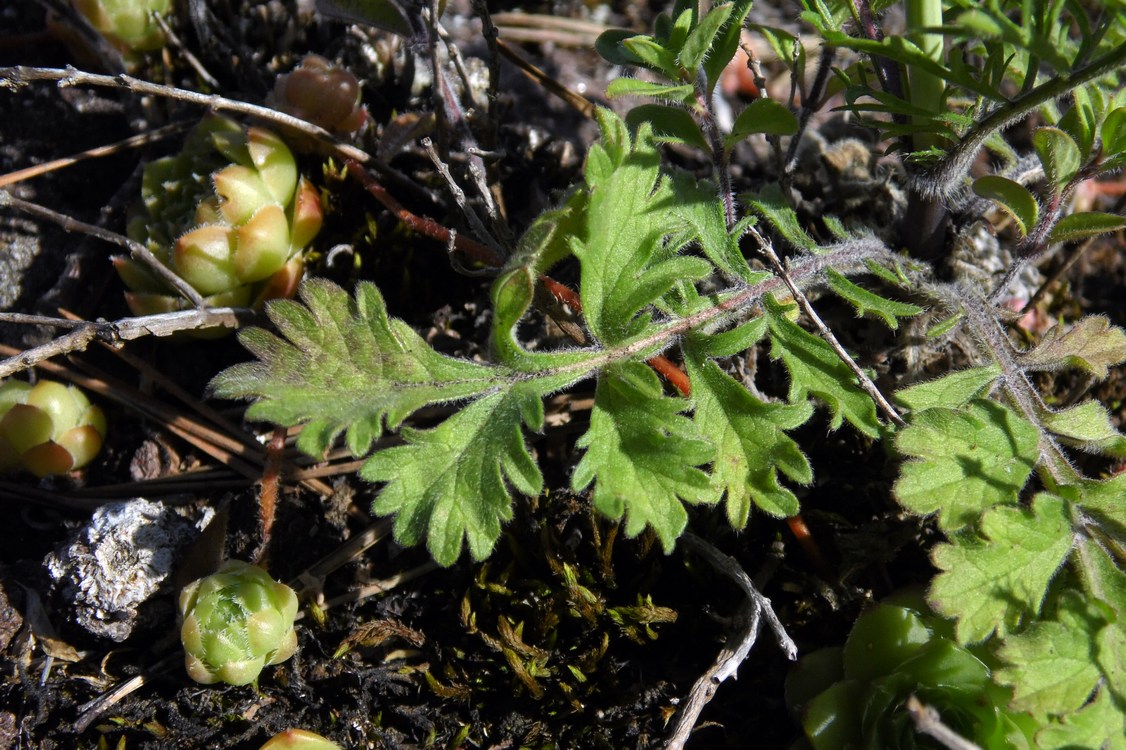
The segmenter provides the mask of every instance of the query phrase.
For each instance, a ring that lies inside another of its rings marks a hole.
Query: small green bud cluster
[[[171,10],[171,0],[73,0],[73,7],[89,20],[94,29],[123,52],[142,52],[160,49],[165,43],[164,33],[159,24],[153,20],[153,14],[164,16]]]
[[[339,746],[318,734],[300,729],[287,729],[268,740],[259,750],[340,750]]]
[[[367,120],[367,113],[361,102],[361,91],[359,82],[349,70],[334,65],[324,58],[317,55],[307,55],[293,72],[277,77],[271,103],[282,111],[337,133],[353,133],[360,130]]]
[[[76,387],[42,379],[34,387],[22,381],[10,380],[0,385],[0,472],[22,467],[39,477],[61,474],[87,465],[100,450],[106,433],[106,423],[102,410],[91,404],[83,392]]]
[[[875,750],[910,750],[942,747],[917,731],[904,705],[911,695],[938,711],[946,725],[984,750],[1024,750],[1034,746],[1032,739],[1036,726],[1031,716],[1007,708],[1012,691],[991,681],[991,670],[983,660],[954,640],[948,624],[908,607],[881,604],[859,617],[843,648],[820,649],[803,658],[786,681],[786,699],[791,708],[797,710],[809,744],[816,750],[844,750],[848,748],[871,748]]]
[[[321,228],[322,212],[317,190],[299,173],[292,153],[277,135],[261,127],[244,128],[228,118],[215,116],[205,119],[188,137],[180,154],[147,163],[142,179],[142,202],[129,223],[129,237],[146,245],[162,263],[196,289],[211,306],[259,306],[267,299],[292,296],[303,272],[302,251]],[[146,268],[130,258],[118,257],[113,261],[128,289],[125,299],[136,316],[182,309],[186,305]]]
[[[179,605],[182,618],[181,640],[185,651],[185,665],[190,678],[204,684],[223,682],[232,685],[244,685],[255,681],[264,667],[285,661],[296,651],[297,641],[294,624],[298,606],[297,597],[291,588],[275,581],[263,569],[238,561],[227,561],[218,572],[188,584],[181,592]]]

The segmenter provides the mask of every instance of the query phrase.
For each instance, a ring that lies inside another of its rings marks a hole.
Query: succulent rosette
[[[232,685],[244,685],[256,681],[263,668],[287,660],[296,651],[297,641],[294,624],[298,606],[297,597],[291,588],[275,581],[263,569],[238,561],[228,561],[216,573],[192,582],[181,591],[179,604],[182,618],[181,640],[185,651],[185,665],[190,678],[204,684],[222,682]]]
[[[41,379],[34,387],[22,381],[10,380],[0,385],[0,472],[23,468],[40,477],[65,473],[88,464],[100,450],[106,433],[106,423],[102,411],[91,403],[79,388]]]
[[[259,306],[267,299],[292,296],[303,273],[302,251],[319,231],[323,217],[316,188],[299,174],[292,152],[276,134],[259,127],[246,128],[225,117],[213,116],[204,120],[188,137],[180,154],[150,162],[144,169],[141,201],[129,223],[129,237],[146,245],[158,260],[196,289],[210,306]],[[145,315],[182,309],[188,304],[139,262],[120,256],[113,261],[128,290],[125,298],[134,315]]]
[[[274,736],[261,746],[258,750],[340,750],[339,746],[322,736],[306,730],[298,729],[288,729]]]
[[[904,705],[910,696],[937,710],[946,725],[984,750],[1026,750],[1033,747],[1032,736],[1037,727],[1031,716],[1008,709],[1012,691],[993,682],[988,664],[954,640],[946,623],[907,607],[881,603],[858,618],[843,648],[819,649],[800,660],[785,684],[787,704],[798,713],[808,744],[797,745],[822,750],[941,750],[945,746],[918,732]]]
[[[172,0],[73,0],[72,4],[77,11],[87,18],[94,29],[124,53],[158,50],[165,44],[165,36],[161,27],[154,19],[154,15],[163,16],[168,14],[171,9]]]
[[[335,65],[323,57],[311,54],[306,56],[294,70],[277,78],[271,100],[274,106],[282,111],[310,122],[330,131],[340,133],[354,133],[360,130],[367,120],[367,113],[361,102],[361,87],[355,76],[346,69]]]

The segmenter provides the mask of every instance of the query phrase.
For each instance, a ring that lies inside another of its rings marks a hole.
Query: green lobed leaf
[[[693,398],[696,402],[695,420],[702,433],[708,435],[716,444],[717,454],[713,462],[712,477],[716,492],[715,499],[724,498],[728,518],[733,528],[740,529],[746,525],[752,503],[773,517],[795,516],[799,509],[797,499],[790,490],[779,484],[779,470],[791,481],[804,485],[813,481],[812,469],[797,444],[783,432],[806,422],[814,411],[808,401],[791,404],[763,403],[703,355],[701,349],[705,342],[688,340],[686,347],[685,366],[691,380]]]
[[[756,99],[749,104],[738,116],[732,126],[731,132],[724,137],[724,144],[729,148],[752,134],[779,135],[791,135],[797,132],[798,124],[797,119],[786,106],[772,99]]]
[[[1126,473],[1119,473],[1105,480],[1086,480],[1080,486],[1080,493],[1078,501],[1085,510],[1092,511],[1108,521],[1121,527],[1122,531],[1126,531],[1126,504],[1123,500],[1126,496]]]
[[[627,362],[606,367],[599,375],[589,428],[576,445],[586,450],[572,476],[572,488],[578,493],[593,483],[593,506],[609,518],[626,518],[626,536],[635,536],[650,525],[666,550],[671,550],[688,521],[683,502],[698,503],[713,499],[711,482],[700,466],[713,460],[715,449],[702,435],[694,422],[682,414],[691,404],[686,400],[664,396],[659,378],[643,363]]]
[[[908,426],[896,434],[895,447],[898,452],[913,459],[904,463],[894,487],[895,496],[904,507],[920,515],[939,512],[939,526],[947,531],[956,530],[974,522],[978,515],[996,505],[1015,503],[1038,458],[1039,433],[1035,427],[1006,407],[993,401],[977,400],[960,409],[932,408],[911,414]]]
[[[957,371],[934,380],[916,384],[897,391],[893,397],[895,401],[915,412],[935,407],[960,408],[985,394],[1002,372],[1000,365],[993,364],[980,367]]]
[[[616,344],[644,329],[650,318],[649,313],[637,315],[681,281],[701,278],[711,273],[712,265],[700,258],[667,254],[662,240],[676,228],[676,216],[660,207],[667,204],[668,186],[660,180],[658,155],[649,128],[643,124],[632,144],[620,118],[605,110],[600,110],[603,127],[603,141],[591,149],[585,173],[590,194],[585,233],[572,239],[572,250],[581,262],[581,294],[584,316],[590,332],[603,344]]]
[[[1083,369],[1099,379],[1105,379],[1111,367],[1126,360],[1126,333],[1120,328],[1111,324],[1108,318],[1102,315],[1090,315],[1082,318],[1069,327],[1059,323],[1046,333],[1038,346],[1017,356],[1023,369],[1038,371],[1050,371],[1071,367]]]
[[[1045,410],[1041,415],[1044,425],[1053,433],[1060,437],[1064,443],[1085,450],[1116,456],[1126,455],[1126,437],[1115,428],[1105,407],[1097,401],[1090,400],[1059,411]]]
[[[749,283],[756,283],[764,277],[762,273],[753,272],[739,246],[740,231],[728,231],[721,202],[717,198],[717,188],[710,182],[697,180],[690,174],[676,171],[669,180],[670,190],[656,207],[660,210],[669,212],[688,228],[699,244],[701,252],[728,276]]]
[[[1080,148],[1073,138],[1064,131],[1055,127],[1039,127],[1033,135],[1033,146],[1044,168],[1047,181],[1057,191],[1063,188],[1077,173],[1081,165]]]
[[[835,270],[828,268],[825,272],[830,288],[855,308],[858,316],[863,316],[868,313],[872,313],[881,319],[891,330],[898,329],[898,317],[912,317],[923,312],[923,308],[910,304],[888,299],[857,285]]]
[[[1010,635],[1001,642],[997,654],[1006,665],[994,672],[997,682],[1013,687],[1013,708],[1031,712],[1040,718],[1052,714],[1066,714],[1082,707],[1095,688],[1101,676],[1094,656],[1097,649],[1093,636],[1105,625],[1104,621],[1075,601],[1075,597],[1067,597],[1061,604],[1058,620],[1034,622],[1022,632]]]
[[[771,359],[781,359],[791,376],[787,399],[792,403],[814,396],[824,402],[830,411],[832,429],[838,428],[844,418],[859,431],[871,437],[878,437],[880,426],[873,401],[856,383],[856,376],[823,339],[806,331],[785,317],[784,308],[768,294],[764,299],[767,320],[771,335]]]
[[[1039,216],[1039,205],[1036,199],[1026,187],[1011,179],[998,175],[987,175],[974,180],[973,189],[978,196],[991,200],[1015,221],[1022,237],[1026,236],[1036,224]]]
[[[1096,542],[1082,535],[1077,535],[1075,558],[1084,589],[1089,596],[1100,601],[1111,609],[1119,623],[1126,623],[1126,574],[1111,557],[1109,552]]]
[[[373,511],[380,515],[394,515],[394,533],[399,543],[412,546],[425,540],[432,557],[442,566],[452,565],[460,555],[464,539],[474,560],[487,558],[499,537],[502,523],[512,518],[511,488],[524,495],[536,495],[542,490],[543,478],[524,441],[521,424],[538,431],[543,423],[542,394],[526,384],[487,396],[460,410],[432,430],[402,429],[401,434],[406,443],[377,452],[361,467],[360,475],[368,481],[386,483],[374,502]]]
[[[254,327],[240,333],[239,340],[259,361],[236,365],[220,373],[211,383],[212,391],[221,398],[255,398],[246,418],[286,426],[307,424],[298,439],[298,447],[310,455],[319,456],[342,431],[347,431],[347,445],[354,455],[363,455],[384,429],[394,429],[410,414],[425,405],[477,396],[505,382],[504,370],[440,355],[404,322],[389,317],[379,290],[371,283],[358,284],[354,298],[324,278],[303,281],[298,293],[303,304],[284,299],[270,303],[267,311],[281,337]]]
[[[1064,243],[1096,236],[1113,232],[1126,228],[1126,217],[1109,213],[1094,211],[1089,211],[1071,214],[1061,219],[1055,225],[1049,235],[1049,243]]]
[[[1066,505],[1062,499],[1043,493],[1034,497],[1031,509],[996,507],[984,512],[980,523],[981,537],[968,533],[954,537],[951,543],[937,545],[932,552],[932,561],[942,572],[933,580],[928,600],[935,611],[944,616],[957,619],[955,630],[958,641],[963,644],[980,642],[995,632],[1002,637],[1014,632],[1029,617],[1038,614],[1048,585],[1066,558],[1074,540]]]
[[[1126,711],[1116,704],[1105,686],[1099,689],[1093,701],[1079,711],[1048,725],[1036,734],[1037,747],[1041,750],[1075,750],[1079,748],[1098,748],[1102,750],[1126,750],[1126,735],[1120,729],[1126,722]]]

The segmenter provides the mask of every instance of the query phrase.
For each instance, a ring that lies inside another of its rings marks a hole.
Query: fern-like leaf
[[[502,523],[512,517],[510,486],[525,495],[536,495],[542,490],[543,478],[525,443],[521,423],[536,431],[543,427],[542,395],[528,386],[518,386],[508,391],[484,396],[431,430],[402,429],[401,434],[407,444],[376,452],[361,468],[361,476],[369,481],[387,483],[372,506],[379,515],[395,515],[394,530],[397,541],[409,546],[425,540],[433,557],[440,565],[451,565],[460,555],[464,539],[474,560],[487,558],[500,534]]]
[[[282,337],[254,327],[239,334],[241,342],[259,361],[236,365],[219,374],[212,382],[213,393],[224,398],[254,398],[246,417],[287,427],[307,423],[298,440],[298,447],[311,455],[320,455],[341,432],[347,431],[347,445],[354,455],[364,455],[384,429],[395,429],[405,418],[422,406],[480,395],[506,382],[501,369],[440,355],[404,322],[390,318],[379,290],[368,282],[358,285],[354,298],[328,280],[313,279],[303,282],[298,293],[304,305],[284,299],[270,303],[267,313]]]
[[[645,364],[628,362],[608,367],[600,373],[589,430],[577,443],[586,451],[572,475],[572,487],[579,492],[594,483],[593,503],[598,510],[610,518],[626,517],[626,534],[634,537],[648,525],[652,526],[666,549],[672,549],[688,519],[682,502],[700,503],[712,499],[711,481],[700,466],[712,460],[715,448],[701,435],[695,422],[682,414],[690,405],[689,401],[664,396],[658,377]]]

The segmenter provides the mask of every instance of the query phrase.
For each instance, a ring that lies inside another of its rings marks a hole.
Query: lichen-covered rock
[[[192,679],[204,684],[223,682],[233,685],[244,685],[255,681],[265,666],[283,662],[292,656],[297,647],[294,623],[298,607],[297,596],[291,588],[275,581],[261,568],[238,561],[227,561],[219,571],[186,585],[180,595],[180,611],[183,618],[181,637],[185,652],[185,666]]]
[[[161,614],[138,609],[153,597],[172,573],[183,550],[199,533],[197,525],[171,508],[160,503],[138,499],[127,502],[106,505],[95,511],[90,521],[64,546],[47,555],[43,563],[53,581],[61,611],[69,612],[77,625],[97,636],[120,642],[126,640],[146,615],[155,617]],[[173,613],[170,603],[164,616],[171,617]]]

